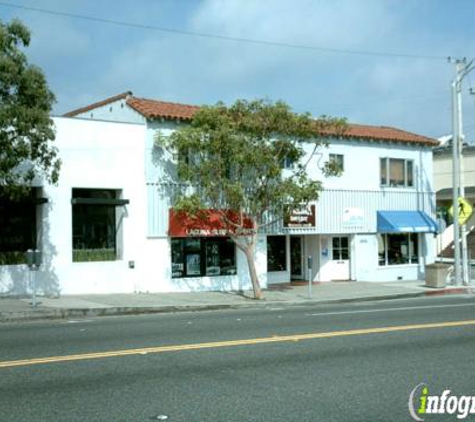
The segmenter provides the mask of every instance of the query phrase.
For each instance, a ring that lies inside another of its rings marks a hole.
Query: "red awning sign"
[[[226,211],[226,218],[239,225],[241,227],[237,227],[231,224],[227,225],[222,217],[222,212],[210,209],[201,211],[198,216],[192,216],[184,212],[177,212],[170,207],[169,214],[169,226],[168,235],[171,237],[225,237],[231,235],[239,235],[244,236],[254,234],[254,226],[252,221],[249,217],[244,217],[242,225],[240,223],[240,217],[235,213],[231,211]]]

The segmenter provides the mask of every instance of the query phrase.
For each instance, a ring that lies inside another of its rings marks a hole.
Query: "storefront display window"
[[[72,242],[73,252],[73,262],[96,261],[110,261],[118,259],[117,242],[117,226],[116,207],[129,202],[125,200],[118,199],[120,195],[120,191],[109,189],[75,189],[72,190],[72,212],[73,234]]]
[[[413,233],[409,234],[405,233],[403,234],[383,234],[385,235],[378,234],[378,260],[380,266],[410,264],[418,264],[418,241],[417,234]]]
[[[287,271],[286,258],[286,236],[267,236],[267,266],[269,272],[276,271]]]
[[[25,262],[24,254],[27,249],[36,249],[37,231],[36,225],[37,215],[37,204],[35,203],[36,193],[36,189],[32,189],[30,194],[16,200],[10,200],[0,189],[0,265],[6,265],[21,264]]]
[[[228,238],[212,237],[208,238],[204,237],[202,238],[177,238],[171,239],[172,278],[203,276],[235,275],[237,273],[236,269],[235,246],[232,240]]]

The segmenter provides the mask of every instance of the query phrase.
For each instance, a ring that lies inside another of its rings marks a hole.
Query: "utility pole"
[[[474,69],[473,59],[467,64],[465,58],[455,60],[455,67],[456,75],[452,82],[452,117],[453,131],[452,142],[453,164],[453,216],[454,222],[453,226],[454,230],[454,284],[458,285],[461,278],[464,285],[470,284],[469,265],[468,260],[466,224],[460,225],[458,220],[459,216],[459,197],[463,198],[465,194],[463,170],[463,157],[462,153],[463,147],[462,97],[462,81],[465,76]],[[462,258],[462,263],[459,262]]]
[[[460,254],[460,232],[458,216],[459,216],[458,207],[458,198],[460,194],[459,184],[460,180],[459,175],[460,168],[459,163],[460,154],[459,153],[459,126],[458,94],[457,92],[460,87],[459,73],[460,67],[463,63],[458,59],[456,62],[456,75],[451,84],[452,92],[452,168],[453,172],[452,176],[453,194],[453,201],[452,205],[453,213],[454,249],[454,284],[459,286],[461,277]]]

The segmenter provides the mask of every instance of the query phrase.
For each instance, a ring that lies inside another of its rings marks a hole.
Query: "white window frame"
[[[340,171],[344,171],[344,154],[330,153],[329,156],[329,162],[338,165]]]
[[[380,263],[379,252],[378,253],[378,267],[392,267],[400,265],[418,265],[419,262],[420,246],[421,239],[418,233],[378,233],[377,236],[381,236],[381,241],[383,242],[384,252],[384,263]],[[409,258],[409,262],[405,263],[397,264],[390,264],[388,256],[388,236],[392,235],[403,235],[407,236],[407,242],[409,250],[408,253]],[[413,260],[414,251],[413,244],[410,239],[411,235],[415,236],[417,254],[414,261]]]
[[[410,189],[414,188],[414,160],[412,159],[397,158],[391,157],[381,157],[380,160],[380,173],[379,171],[380,185],[383,187],[406,188]],[[390,184],[390,175],[391,161],[404,161],[404,184]],[[386,170],[385,178],[386,182],[384,184],[382,180],[383,178],[382,171],[382,164],[385,160]],[[411,163],[411,171],[409,171],[409,163]],[[411,181],[411,184],[408,182]]]

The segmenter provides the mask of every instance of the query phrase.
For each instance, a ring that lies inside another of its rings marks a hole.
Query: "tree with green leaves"
[[[28,189],[35,177],[39,177],[50,183],[57,183],[60,167],[60,161],[57,155],[57,149],[50,144],[55,138],[53,122],[50,116],[55,97],[48,87],[45,77],[40,68],[29,63],[22,48],[30,46],[30,31],[18,20],[14,19],[9,23],[0,23],[0,186],[9,196],[13,196]]]
[[[191,124],[180,128],[167,137],[157,135],[157,145],[173,152],[177,158],[176,173],[172,176],[185,186],[173,205],[176,210],[197,216],[205,210],[211,209],[219,214],[222,226],[226,228],[226,233],[246,256],[255,299],[260,299],[262,295],[255,264],[255,251],[258,233],[263,227],[283,218],[283,214],[317,199],[322,188],[321,181],[309,179],[307,167],[310,155],[306,145],[310,144],[314,151],[326,145],[321,135],[330,133],[334,134],[345,131],[345,120],[325,117],[314,119],[308,114],[295,114],[286,103],[260,100],[250,101],[239,100],[229,107],[221,103],[200,108],[193,117]],[[327,163],[324,174],[338,174],[338,169]],[[294,164],[291,169],[283,171],[284,160],[288,160]]]

